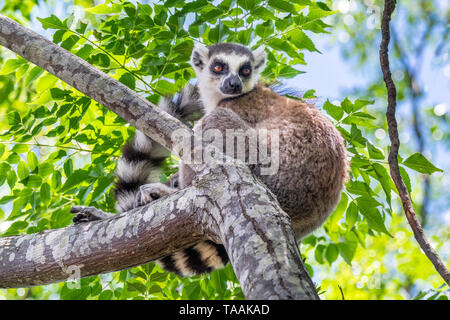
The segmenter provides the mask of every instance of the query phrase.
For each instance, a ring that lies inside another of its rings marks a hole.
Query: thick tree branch
[[[197,174],[192,186],[147,205],[108,219],[29,235],[0,238],[0,287],[20,287],[66,280],[78,268],[81,277],[127,268],[160,258],[203,239],[212,239],[224,244],[245,296],[250,299],[318,299],[317,292],[303,265],[288,216],[280,207],[270,190],[252,175],[248,167],[240,162],[228,159],[225,163],[211,161],[207,166],[195,168]],[[191,131],[174,118],[159,110],[137,94],[84,61],[10,19],[0,15],[0,43],[30,61],[38,65],[108,108],[170,150],[177,143],[171,139],[172,131],[183,129],[190,136]]]
[[[64,281],[71,277],[82,277],[119,270],[142,264],[171,253],[177,248],[187,246],[205,238],[199,227],[196,212],[192,204],[195,199],[194,190],[186,189],[171,195],[163,200],[113,217],[109,219],[21,236],[0,237],[0,288],[21,287]],[[170,204],[173,208],[171,215],[167,212]]]
[[[388,97],[388,105],[386,114],[391,144],[388,160],[390,168],[390,172],[400,196],[405,214],[412,229],[415,237],[423,251],[433,264],[444,280],[450,285],[450,274],[442,261],[427,239],[417,218],[405,184],[400,174],[398,162],[398,155],[400,143],[398,134],[397,123],[395,115],[396,109],[396,88],[391,76],[388,52],[388,47],[390,40],[390,22],[392,14],[395,9],[396,4],[396,0],[385,0],[385,4],[383,13],[381,29],[382,35],[382,40],[380,46],[380,65],[382,70],[384,81],[386,85]]]

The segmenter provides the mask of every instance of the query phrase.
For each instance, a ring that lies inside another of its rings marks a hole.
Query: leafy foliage
[[[75,1],[84,14],[62,19],[54,15],[38,19],[44,29],[51,31],[53,41],[140,93],[151,102],[157,103],[161,96],[175,93],[195,76],[188,62],[194,41],[210,44],[221,42],[237,42],[254,48],[265,44],[269,61],[263,76],[268,81],[288,79],[303,73],[297,67],[305,64],[304,51],[319,52],[310,37],[314,34],[329,33],[330,27],[323,19],[334,14],[327,4],[319,1],[251,0],[195,1],[172,0],[149,4],[108,0],[95,6],[87,1]],[[6,227],[2,235],[28,234],[69,225],[72,217],[68,208],[77,204],[94,206],[113,213],[115,202],[111,188],[114,178],[114,171],[121,147],[134,133],[134,129],[117,116],[41,69],[18,57],[7,59],[0,55],[0,117],[6,121],[0,121],[0,191],[0,223]],[[389,175],[386,157],[387,149],[370,140],[371,132],[381,125],[371,109],[373,100],[345,98],[341,103],[326,101],[323,108],[345,139],[351,166],[351,177],[336,209],[325,224],[321,234],[315,233],[302,241],[302,252],[313,253],[314,261],[306,260],[306,267],[312,277],[315,269],[336,264],[340,256],[349,266],[358,256],[358,248],[366,248],[373,238],[392,240],[393,234],[389,225],[393,217],[393,195],[396,189]],[[115,273],[86,278],[75,284],[68,283],[28,289],[27,295],[33,297],[48,297],[53,291],[63,299],[243,299],[242,291],[230,265],[205,276],[183,279],[167,273],[153,263]],[[410,168],[426,175],[440,170],[420,153],[414,153],[400,163],[403,176],[411,193]],[[177,170],[177,159],[168,159],[164,164],[163,182]],[[23,17],[29,17],[29,11],[20,9],[16,1],[6,1],[8,10],[20,10]],[[315,98],[315,90],[308,90],[302,99]]]

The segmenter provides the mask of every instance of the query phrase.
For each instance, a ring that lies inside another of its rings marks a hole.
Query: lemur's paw
[[[167,186],[161,183],[152,183],[140,186],[139,190],[136,195],[134,204],[134,208],[142,206],[147,204],[162,197],[174,192],[178,190]]]
[[[101,220],[107,218],[111,215],[113,214],[109,214],[98,209],[94,207],[76,206],[75,206],[70,209],[71,213],[75,215],[73,219],[74,224],[78,224],[92,221]]]

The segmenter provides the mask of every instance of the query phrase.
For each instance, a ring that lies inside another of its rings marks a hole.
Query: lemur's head
[[[191,63],[196,73],[202,97],[204,103],[217,104],[221,99],[242,95],[252,90],[255,86],[259,78],[260,73],[265,67],[267,57],[263,46],[253,51],[242,45],[231,43],[223,43],[207,46],[197,43],[193,50],[191,58]],[[215,106],[204,105],[206,109],[214,108]]]

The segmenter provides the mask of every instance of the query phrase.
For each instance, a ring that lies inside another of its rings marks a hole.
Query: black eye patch
[[[239,75],[243,77],[249,77],[251,75],[252,71],[252,69],[250,63],[246,63],[240,67],[239,71]]]
[[[229,65],[219,60],[215,60],[217,61],[213,61],[213,62],[210,66],[210,71],[214,74],[220,75],[223,74],[227,74],[229,70]]]

